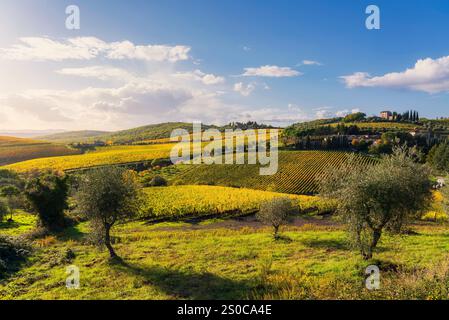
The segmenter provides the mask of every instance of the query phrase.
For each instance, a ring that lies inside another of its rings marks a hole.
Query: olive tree
[[[263,223],[269,225],[273,226],[273,236],[275,240],[279,239],[279,229],[281,225],[287,224],[290,220],[296,209],[293,204],[291,199],[284,197],[280,198],[275,198],[271,200],[262,202],[259,210],[256,215],[257,219]]]
[[[76,197],[79,211],[85,215],[90,221],[90,225],[94,233],[99,235],[98,244],[104,244],[108,250],[111,258],[117,257],[111,243],[110,231],[117,222],[125,220],[132,217],[139,211],[141,203],[141,187],[134,172],[128,171],[124,169],[113,167],[106,167],[93,170],[89,172],[81,179]]]
[[[347,224],[353,242],[360,251],[364,259],[370,259],[385,229],[395,232],[400,232],[403,226],[407,221],[416,217],[426,209],[430,203],[432,198],[430,172],[429,168],[416,162],[415,151],[404,146],[395,148],[392,155],[384,156],[377,164],[366,166],[361,166],[356,157],[352,156],[345,165],[338,169],[329,169],[323,176],[321,183],[321,196],[335,199],[338,212]]]

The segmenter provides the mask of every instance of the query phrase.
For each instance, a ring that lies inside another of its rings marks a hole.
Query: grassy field
[[[23,161],[40,158],[79,154],[80,152],[74,149],[70,149],[63,145],[55,144],[36,140],[10,137],[0,137],[0,166],[6,165]]]
[[[115,164],[136,162],[168,157],[172,146],[171,144],[160,144],[156,145],[136,146],[123,146],[101,147],[95,151],[80,155],[45,158],[41,158],[9,165],[2,168],[13,170],[19,172],[24,172],[37,169],[39,170],[46,169],[65,170]]]
[[[257,223],[248,225],[244,222],[234,221],[235,226],[231,228],[222,221],[216,220],[193,224],[187,222],[152,224],[141,222],[133,222],[121,225],[114,231],[115,247],[124,262],[112,263],[108,260],[107,253],[89,245],[84,241],[87,229],[85,224],[80,224],[58,236],[36,241],[34,252],[17,273],[0,282],[0,299],[247,299],[251,298],[264,299],[396,299],[415,298],[426,299],[447,298],[447,276],[441,272],[447,269],[447,253],[449,249],[449,232],[446,227],[431,224],[415,225],[412,229],[417,233],[409,236],[384,236],[373,261],[362,261],[358,254],[349,248],[344,230],[337,224],[322,224],[311,218],[300,225],[291,225],[281,230],[285,240],[274,241],[271,236],[271,230]],[[376,291],[370,291],[364,288],[364,271],[366,266],[374,263],[381,266],[381,289]],[[66,268],[69,264],[80,267],[81,287],[75,291],[65,288]],[[32,221],[21,216],[21,228]],[[67,255],[68,249],[76,255],[73,259]]]
[[[277,173],[271,176],[260,176],[258,165],[190,165],[179,173],[171,178],[173,184],[187,184],[216,185],[248,188],[285,193],[298,194],[312,194],[317,192],[318,186],[318,180],[324,169],[331,167],[337,167],[347,160],[348,153],[340,152],[312,151],[281,151],[279,154],[279,169]],[[360,161],[367,165],[374,161],[371,157],[359,156]]]

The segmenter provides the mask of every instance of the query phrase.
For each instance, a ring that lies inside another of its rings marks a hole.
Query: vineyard
[[[78,150],[70,149],[62,145],[54,144],[30,139],[26,139],[10,137],[0,137],[0,166],[6,165],[18,162],[45,157],[50,157],[79,154]]]
[[[4,167],[4,169],[10,169],[19,172],[25,172],[33,170],[39,170],[52,169],[65,171],[66,170],[78,169],[99,166],[139,162],[144,161],[163,158],[168,158],[175,143],[167,143],[170,139],[147,140],[141,144],[117,146],[99,147],[94,151],[82,155],[66,156],[47,158],[53,155],[43,154],[36,151],[33,158],[35,160],[25,161],[31,158],[26,158],[1,164],[0,165],[12,164]],[[73,155],[78,152],[64,147],[43,142],[43,145],[54,148],[59,148]],[[207,145],[212,142],[202,142],[203,146]],[[269,139],[269,133],[267,133],[267,139]],[[14,150],[8,146],[8,150]],[[55,156],[65,154],[55,154]]]
[[[43,170],[47,169],[62,170],[66,170],[116,164],[137,162],[162,158],[167,158],[173,145],[169,144],[161,144],[159,145],[135,146],[125,146],[103,147],[99,148],[95,151],[80,155],[65,156],[48,158],[41,158],[17,163],[3,167],[5,169],[10,169],[19,172],[25,172],[33,170]]]
[[[333,167],[337,167],[342,164],[347,160],[349,154],[344,152],[320,151],[281,151],[279,154],[279,169],[277,173],[271,176],[260,176],[258,165],[200,165],[190,166],[178,175],[173,178],[171,182],[174,184],[216,185],[247,188],[277,192],[295,194],[315,194],[318,190],[318,180],[321,174],[326,168]],[[375,159],[358,154],[357,159],[364,165],[368,165],[374,163]]]
[[[168,218],[197,217],[209,215],[217,215],[229,213],[233,213],[238,215],[252,212],[258,208],[261,202],[272,199],[276,197],[289,197],[294,202],[303,210],[320,212],[329,209],[330,204],[326,205],[323,201],[316,197],[310,196],[289,195],[271,192],[247,189],[242,189],[214,186],[172,186],[168,187],[154,187],[145,189],[146,195],[146,205],[141,214],[141,218]]]

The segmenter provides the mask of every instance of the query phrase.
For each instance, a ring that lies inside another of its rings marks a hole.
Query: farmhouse
[[[391,119],[393,115],[391,111],[383,111],[380,113],[380,117],[383,119],[389,120]]]

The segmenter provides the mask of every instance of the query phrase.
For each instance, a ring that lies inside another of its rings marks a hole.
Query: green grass
[[[121,225],[114,231],[116,250],[123,259],[124,263],[110,263],[106,253],[86,244],[83,240],[83,234],[87,231],[85,223],[69,230],[47,246],[37,248],[25,266],[17,273],[0,283],[0,298],[5,299],[215,299],[280,298],[298,299],[313,298],[394,298],[395,287],[391,283],[396,276],[386,272],[381,275],[386,287],[377,293],[363,289],[363,273],[369,262],[362,261],[356,252],[347,247],[345,231],[339,226],[317,226],[307,225],[300,227],[291,226],[284,228],[282,233],[288,240],[272,241],[269,228],[244,227],[236,229],[223,228],[214,222],[201,229],[193,229],[186,222],[155,225],[149,225],[143,222],[134,222]],[[374,257],[385,265],[394,264],[406,270],[428,269],[446,258],[449,247],[449,232],[446,228],[435,225],[422,225],[413,227],[419,234],[410,236],[384,236]],[[65,289],[66,267],[73,264],[81,269],[81,288],[77,290]],[[77,255],[72,262],[61,259],[68,248]]]
[[[36,216],[26,213],[19,211],[13,215],[13,221],[11,222],[4,221],[0,223],[0,234],[4,235],[13,236],[22,234],[32,230],[36,224]]]

